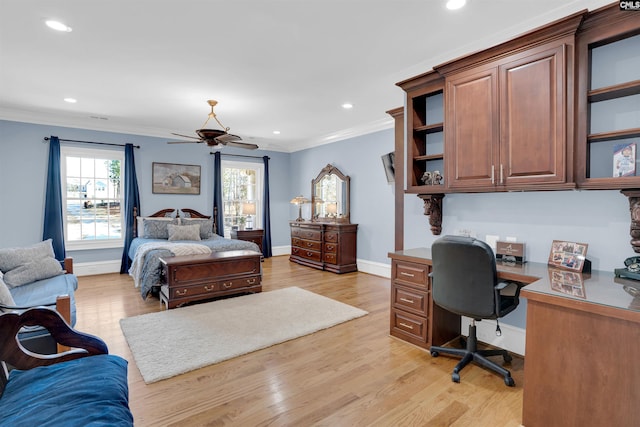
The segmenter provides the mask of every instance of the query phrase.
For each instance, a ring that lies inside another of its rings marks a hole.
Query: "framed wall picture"
[[[201,165],[189,165],[153,162],[152,167],[152,192],[155,194],[179,194],[200,195]]]
[[[551,247],[548,263],[551,266],[562,269],[578,271],[583,271],[585,263],[588,244],[584,243],[554,240]]]

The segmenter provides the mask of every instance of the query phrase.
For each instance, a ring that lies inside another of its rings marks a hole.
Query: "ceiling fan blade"
[[[201,139],[201,138],[194,136],[185,135],[176,133],[172,133],[172,135],[178,136],[186,138],[194,139],[198,140]]]
[[[231,142],[237,142],[242,140],[242,138],[236,135],[225,133],[225,134],[218,136],[214,138],[215,140],[216,141],[224,145]]]
[[[254,150],[259,148],[258,145],[252,143],[236,142],[229,142],[224,145],[228,146],[235,147],[246,149],[250,149]]]
[[[203,141],[198,140],[196,141],[169,141],[166,143],[171,144],[176,144],[193,143],[200,143]]]

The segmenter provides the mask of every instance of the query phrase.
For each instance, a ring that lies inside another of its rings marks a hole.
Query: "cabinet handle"
[[[185,290],[180,291],[182,290],[176,290],[176,294],[179,296],[183,296],[187,294],[187,289],[183,289]]]
[[[504,184],[504,171],[503,164],[500,164],[500,184]]]
[[[327,249],[330,250],[334,250],[335,247],[332,245],[327,245]]]
[[[414,303],[414,301],[409,299],[404,298],[400,298],[400,301],[406,302],[412,304]]]
[[[210,292],[214,290],[215,290],[215,286],[211,286],[205,285],[204,287],[205,291]]]
[[[400,272],[400,275],[410,277],[412,278],[416,276],[415,275],[410,273],[402,272]]]
[[[232,282],[228,282],[230,283],[223,283],[223,287],[226,289],[230,288],[232,286]]]
[[[413,326],[400,322],[399,325],[411,330],[413,330]]]
[[[248,278],[247,283],[251,285],[255,284],[256,280],[255,278],[251,278],[253,279],[249,279]]]
[[[313,243],[309,242],[308,242],[305,244],[309,247],[312,247],[313,245]]]
[[[313,255],[313,253],[309,251],[307,251],[306,253],[307,257],[308,255],[309,257]]]
[[[495,184],[495,178],[494,180],[495,170],[495,165],[492,164],[491,167],[491,183],[492,185]]]

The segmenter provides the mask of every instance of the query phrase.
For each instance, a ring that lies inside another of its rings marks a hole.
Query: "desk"
[[[613,273],[597,271],[588,274],[574,273],[552,268],[543,263],[526,263],[522,265],[506,265],[497,262],[498,278],[526,283],[521,292],[521,297],[527,298],[526,343],[523,396],[523,426],[528,427],[596,427],[605,426],[628,427],[640,425],[640,411],[637,407],[640,403],[640,298],[624,290],[624,285],[640,289],[640,283],[614,277]],[[389,253],[392,260],[422,263],[432,268],[431,253],[429,248],[417,248]]]

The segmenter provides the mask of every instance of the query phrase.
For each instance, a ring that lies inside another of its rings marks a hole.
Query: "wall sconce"
[[[310,200],[301,195],[300,196],[294,197],[289,203],[297,205],[299,209],[299,213],[298,218],[295,220],[299,222],[304,221],[302,217],[301,209],[303,204],[311,202],[310,201]]]
[[[247,215],[246,225],[245,229],[250,230],[254,229],[253,228],[253,222],[252,215],[256,215],[256,206],[254,202],[244,202],[242,208],[243,214]]]

